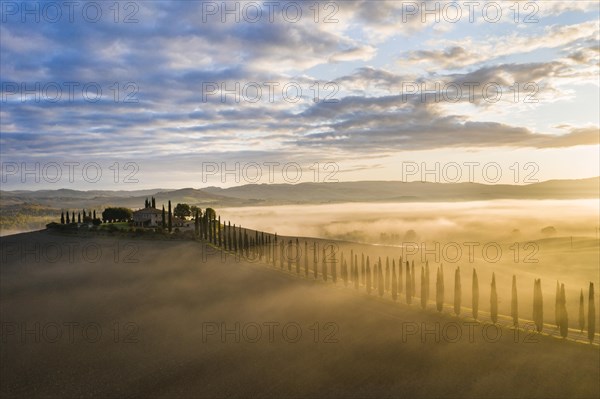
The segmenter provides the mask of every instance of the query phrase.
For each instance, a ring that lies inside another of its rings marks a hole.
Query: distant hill
[[[228,188],[208,187],[200,189],[184,188],[175,190],[163,189],[155,189],[128,191],[112,191],[106,190],[80,191],[67,189],[28,191],[0,191],[0,207],[24,204],[35,204],[59,208],[94,208],[115,205],[138,208],[143,205],[145,198],[154,196],[158,205],[165,203],[170,199],[174,204],[179,202],[202,206],[239,206],[360,202],[415,202],[468,201],[502,199],[575,199],[598,198],[600,194],[600,177],[578,180],[554,180],[526,185],[490,185],[475,183],[445,183],[382,181],[367,181],[327,183],[273,184],[251,184]]]
[[[475,183],[444,183],[381,181],[368,181],[329,183],[273,184],[254,184],[222,189],[215,187],[204,188],[203,191],[223,196],[269,204],[333,203],[340,202],[417,202],[440,201],[466,201],[500,199],[568,199],[599,198],[600,177],[580,180],[554,180],[527,185],[490,185]]]

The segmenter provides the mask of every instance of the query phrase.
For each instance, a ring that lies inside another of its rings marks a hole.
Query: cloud
[[[2,85],[1,136],[2,154],[30,158],[48,156],[89,158],[122,156],[137,159],[184,157],[189,160],[208,156],[307,159],[313,156],[330,156],[337,159],[375,158],[408,149],[512,147],[555,148],[598,143],[593,134],[595,115],[555,136],[525,124],[535,106],[511,107],[485,102],[479,90],[472,100],[465,91],[454,108],[413,95],[402,98],[402,86],[405,82],[455,84],[496,82],[504,86],[533,81],[539,84],[539,95],[547,101],[563,101],[567,92],[571,101],[584,102],[573,90],[573,85],[597,81],[599,23],[581,6],[553,5],[549,12],[558,17],[516,30],[505,21],[495,26],[465,23],[450,26],[406,15],[401,2],[340,2],[326,9],[322,3],[318,22],[313,22],[313,2],[301,2],[305,18],[296,23],[287,23],[279,12],[274,21],[253,24],[215,18],[204,21],[200,2],[139,2],[138,24],[114,23],[110,17],[96,23],[62,21],[58,23],[21,23],[20,18],[0,25]],[[257,102],[235,101],[219,92],[206,98],[203,84],[213,82],[228,88],[255,82],[263,87],[263,97]],[[24,84],[29,89],[55,82],[65,89],[61,101],[21,99],[19,94],[9,95],[6,83]],[[302,96],[295,102],[285,99],[280,88],[291,81],[302,86]],[[92,102],[81,95],[82,85],[97,83],[103,91],[99,102]],[[507,113],[511,114],[503,120],[486,120],[479,111],[496,110],[496,114]],[[64,82],[78,82],[74,100],[68,102]],[[267,101],[266,81],[279,83],[273,101]],[[549,49],[539,61],[529,53]],[[562,13],[578,13],[578,18],[560,19]],[[323,102],[331,92],[337,102]],[[473,32],[471,37],[458,39],[463,32]],[[336,19],[336,23],[324,23],[326,16]],[[137,102],[124,101],[131,94]],[[475,111],[458,107],[471,105]],[[400,55],[405,63],[395,62]]]
[[[534,35],[525,35],[521,33],[513,33],[507,36],[489,37],[484,40],[475,40],[471,38],[467,38],[460,41],[450,41],[444,40],[435,42],[436,49],[409,51],[399,60],[400,63],[417,64],[429,64],[429,67],[448,69],[462,68],[483,62],[493,60],[515,54],[526,53],[545,48],[556,48],[571,45],[578,41],[585,40],[599,42],[599,21],[589,21],[583,23],[571,25],[557,25],[546,27],[541,33]],[[439,49],[440,45],[445,48]]]

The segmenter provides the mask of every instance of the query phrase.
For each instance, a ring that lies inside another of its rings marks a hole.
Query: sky
[[[482,1],[478,2],[344,1],[232,1],[0,2],[0,150],[3,190],[28,190],[64,188],[125,190],[239,185],[247,183],[283,183],[370,180],[386,180],[525,184],[554,179],[578,179],[600,175],[599,118],[600,101],[599,6],[597,1]]]

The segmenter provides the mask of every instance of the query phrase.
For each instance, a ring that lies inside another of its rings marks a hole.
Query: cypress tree
[[[305,276],[307,279],[309,274],[308,263],[308,245],[307,241],[305,241],[304,246],[304,262]]]
[[[82,211],[82,216],[84,223],[86,218],[86,213],[84,208]]]
[[[411,275],[411,297],[414,297],[416,294],[416,280],[415,269],[414,260],[412,260]]]
[[[354,280],[355,286],[357,286],[358,288],[359,282],[359,278],[358,261],[357,254],[354,254]]]
[[[203,222],[203,226],[205,238],[208,242],[212,242],[212,230],[210,220],[210,214],[209,214],[205,211],[204,219]],[[241,246],[241,242],[240,240],[240,244]]]
[[[496,288],[495,273],[493,273],[492,278],[491,286],[490,307],[491,318],[493,323],[495,324],[497,323],[498,309],[498,301]]]
[[[323,248],[322,253],[322,277],[324,281],[327,281],[328,273],[327,268],[326,257],[326,253],[325,248]]]
[[[205,212],[206,219],[205,223],[206,223],[207,236],[207,240],[212,243],[213,242],[213,238],[212,234],[213,232],[212,225],[212,221],[211,216],[206,213]]]
[[[511,314],[513,321],[513,325],[514,327],[518,327],[518,299],[517,294],[516,277],[517,276],[513,275],[512,282],[512,288],[511,309]]]
[[[477,320],[478,316],[479,293],[478,277],[475,268],[473,268],[472,283],[472,314],[474,319]]]
[[[156,206],[155,199],[156,198],[152,197],[152,205],[151,203],[152,208],[154,208],[155,210]]]
[[[335,250],[333,246],[332,245],[331,254],[332,262],[331,268],[332,278],[334,285],[337,281],[337,263],[335,254]]]
[[[94,209],[93,214],[93,220],[97,219],[96,218],[96,212]]]
[[[555,306],[555,322],[557,327],[560,328],[560,317],[561,319],[560,312],[560,290],[559,283],[557,280],[556,285]]]
[[[199,221],[198,210],[196,210],[194,221],[195,236],[198,237],[199,233]]]
[[[588,306],[588,338],[591,344],[594,340],[595,328],[595,305],[594,290],[594,286],[591,281],[589,285]]]
[[[297,243],[296,244],[295,246],[296,252],[294,255],[295,265],[297,275],[301,274],[300,273],[300,269],[299,254],[298,249],[299,247]]]
[[[566,307],[566,298],[565,293],[564,282],[560,288],[560,326],[560,333],[563,338],[566,338],[568,334],[568,315]]]
[[[171,202],[169,199],[168,204],[168,228],[169,234],[172,230],[172,213],[171,206]]]
[[[392,300],[396,301],[398,296],[398,284],[397,277],[395,269],[395,261],[393,258],[392,262],[392,266],[391,287]]]
[[[371,292],[371,272],[370,267],[369,256],[367,256],[366,265],[366,285],[367,293],[370,294]]]
[[[534,283],[533,302],[533,316],[532,316],[534,323],[536,327],[536,331],[538,331],[539,333],[538,327],[538,323],[539,315],[538,317],[539,307],[539,301],[538,292],[537,279],[534,279]]]
[[[445,279],[443,267],[443,264],[440,264],[441,285],[441,289],[442,307],[445,300]]]
[[[65,224],[65,220],[64,211],[61,211],[61,217],[60,222],[61,224]]]
[[[75,214],[73,210],[72,213],[72,217],[71,219],[72,223],[75,223]]]
[[[297,275],[298,274],[300,273],[300,257],[299,242],[298,238],[296,238],[295,243],[295,249],[294,260],[296,264]]]
[[[291,271],[291,267],[292,259],[290,252],[289,254],[291,247],[292,249],[292,242],[290,239],[288,242],[288,247],[286,251],[287,265],[288,271]]]
[[[228,250],[231,251],[233,246],[233,242],[231,226],[231,222],[229,221],[228,220],[227,237],[227,242]]]
[[[81,224],[81,214],[82,213],[78,212],[78,220],[77,218],[79,224],[80,222]]]
[[[278,246],[277,241],[277,235],[275,234],[273,242],[270,247],[270,251],[272,252],[272,259],[273,267],[276,267],[277,263],[277,250]]]
[[[233,225],[232,234],[232,238],[233,249],[237,254],[238,248],[238,243],[235,224]]]
[[[345,286],[347,287],[348,285],[349,280],[347,264],[345,258],[344,260],[343,252],[342,255],[342,266],[341,264],[342,272],[342,278]],[[352,258],[351,261],[352,263]]]
[[[430,275],[429,270],[428,261],[426,261],[425,268],[425,301],[426,303],[429,301],[430,287]]]
[[[583,291],[582,288],[580,294],[579,313],[579,324],[580,330],[582,333],[585,326],[584,306],[584,298]]]
[[[374,290],[378,290],[378,267],[376,262],[374,262],[372,269],[372,280],[373,288]]]
[[[381,259],[379,256],[377,267],[378,269],[378,278],[377,282],[378,288],[378,292],[380,297],[383,296],[384,292],[384,284],[383,269]]]
[[[70,224],[70,219],[69,212],[66,212],[66,224]]]
[[[403,279],[403,263],[402,258],[401,256],[399,260],[398,277],[398,291],[400,295],[403,291],[403,284],[404,286]]]
[[[166,214],[164,206],[164,204],[163,203],[162,210],[161,221],[161,225],[163,230],[166,229]]]
[[[390,291],[390,283],[391,285],[390,276],[390,270],[389,257],[386,257],[386,261],[385,278],[385,291],[388,292]]]
[[[406,261],[406,298],[407,304],[411,304],[412,300],[412,296],[411,281],[412,283],[411,275],[410,266],[408,261]]]
[[[454,301],[454,311],[457,316],[460,315],[461,305],[461,293],[462,295],[461,288],[460,273],[460,269],[458,266],[455,271],[455,280]]]
[[[349,277],[350,281],[353,281],[354,277],[354,258],[355,260],[353,249],[351,249],[350,260],[350,275]]]
[[[317,246],[316,242],[313,242],[313,255],[314,273],[314,278],[317,279],[318,277],[318,263],[317,250]]]
[[[206,214],[199,213],[199,226],[200,238],[201,240],[205,240],[205,226],[204,222],[206,218]],[[163,208],[164,210],[164,206],[163,204]]]
[[[543,297],[541,287],[541,279],[536,279],[534,283],[534,322],[536,326],[536,331],[541,332],[543,328]]]
[[[436,283],[436,305],[438,312],[441,312],[443,308],[443,286],[442,275],[440,269],[440,267],[437,268]]]
[[[425,271],[423,265],[421,268],[421,306],[424,310],[426,307],[426,300],[425,296],[426,292],[425,283]]]
[[[361,282],[364,286],[366,283],[366,278],[365,259],[364,254],[365,253],[361,254]]]
[[[221,225],[221,217],[219,214],[218,218],[217,227],[218,245],[220,247],[222,247],[223,243]]]

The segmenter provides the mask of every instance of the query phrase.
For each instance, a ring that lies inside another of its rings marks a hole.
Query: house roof
[[[147,208],[141,209],[133,212],[133,214],[147,214],[151,213],[156,214],[162,214],[162,211],[154,208],[149,207]]]

